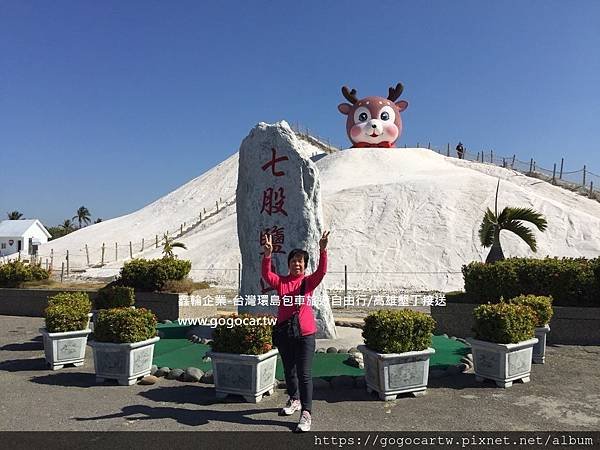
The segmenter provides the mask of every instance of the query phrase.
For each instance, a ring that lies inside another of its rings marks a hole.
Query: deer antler
[[[390,87],[389,89],[388,100],[392,101],[393,102],[399,98],[403,91],[403,85],[400,83],[398,83],[395,88]]]
[[[350,103],[354,104],[358,102],[358,100],[356,96],[356,91],[355,89],[349,90],[348,86],[343,86],[342,88],[342,92],[344,96]]]

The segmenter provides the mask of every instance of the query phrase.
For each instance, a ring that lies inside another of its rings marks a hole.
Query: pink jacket
[[[277,290],[281,302],[278,311],[277,322],[280,323],[290,318],[299,306],[299,321],[301,334],[304,336],[316,333],[317,329],[315,319],[312,308],[306,299],[310,297],[315,288],[319,285],[326,273],[327,267],[327,252],[324,250],[320,252],[318,268],[313,274],[306,276],[300,276],[294,277],[290,275],[284,276],[280,276],[271,271],[271,258],[264,256],[262,262],[262,277],[268,284]],[[305,278],[306,280],[304,296],[305,300],[303,304],[299,305],[294,304],[288,305],[283,305],[283,296],[289,296],[294,297],[300,295],[301,282]]]

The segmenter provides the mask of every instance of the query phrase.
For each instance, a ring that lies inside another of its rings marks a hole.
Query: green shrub
[[[135,299],[135,292],[133,287],[112,285],[103,288],[99,290],[95,303],[95,309],[106,309],[128,307],[134,305]]]
[[[524,305],[528,306],[533,310],[536,315],[536,327],[542,327],[549,323],[553,315],[552,301],[552,297],[528,295],[523,295],[510,299],[509,303]]]
[[[154,291],[161,290],[167,281],[172,280],[183,280],[189,273],[191,269],[191,262],[186,260],[181,260],[174,258],[161,258],[152,260],[136,259],[126,262],[120,272],[120,283],[144,291]]]
[[[49,278],[50,272],[35,264],[30,265],[18,260],[14,260],[0,265],[0,286],[5,287],[19,287],[23,282],[32,281],[45,280]]]
[[[186,293],[191,295],[194,291],[204,289],[210,288],[209,283],[205,282],[195,282],[190,278],[186,278],[181,280],[167,280],[163,286],[161,290],[162,292],[181,293]]]
[[[511,298],[522,295],[552,296],[556,306],[600,306],[600,259],[588,260],[584,258],[547,258],[543,259],[512,258],[490,264],[475,262],[466,265],[462,268],[467,296],[473,303],[497,303],[501,297]]]
[[[432,345],[432,333],[436,324],[435,320],[430,316],[421,312],[406,309],[404,310],[379,310],[370,314],[365,318],[362,336],[367,347],[378,353],[399,353],[425,350]]]
[[[516,343],[530,339],[534,337],[535,327],[537,317],[534,311],[528,306],[521,304],[513,304],[504,303],[481,305],[475,308],[473,312],[475,321],[473,329],[476,339],[503,344]]]
[[[94,328],[94,339],[100,342],[123,343],[131,343],[143,341],[156,336],[156,327],[157,323],[155,315],[151,311],[144,308],[130,309],[132,308],[112,308],[114,309],[99,310]]]
[[[227,323],[218,325],[213,332],[212,350],[216,352],[240,354],[257,355],[263,354],[269,351],[273,348],[272,341],[272,326],[268,324],[268,319],[274,317],[270,316],[256,316],[248,314],[233,314],[226,318]],[[242,321],[246,318],[248,322],[246,325]]]
[[[86,329],[89,319],[89,315],[91,308],[91,303],[87,294],[83,292],[63,292],[48,298],[48,306],[44,312],[46,328],[50,333],[73,331]]]

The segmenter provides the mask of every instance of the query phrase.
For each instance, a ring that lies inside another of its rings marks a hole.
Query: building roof
[[[4,220],[0,222],[0,236],[11,237],[22,236],[33,226],[39,226],[42,230],[47,236],[49,239],[51,236],[49,232],[48,232],[39,220],[35,219],[30,219],[26,220]]]

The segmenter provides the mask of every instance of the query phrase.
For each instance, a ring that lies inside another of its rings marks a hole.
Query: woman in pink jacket
[[[280,410],[280,415],[291,415],[296,411],[301,410],[301,416],[296,431],[303,432],[310,430],[313,387],[312,380],[312,363],[315,350],[315,337],[317,329],[315,319],[309,300],[314,290],[321,282],[327,270],[327,247],[329,232],[324,232],[319,242],[320,250],[318,269],[310,275],[305,276],[305,269],[308,263],[309,255],[305,250],[293,249],[288,255],[289,276],[279,276],[271,270],[271,256],[273,248],[272,237],[268,235],[265,237],[264,254],[262,262],[262,276],[269,285],[276,289],[280,299],[280,305],[278,309],[277,325],[289,320],[297,313],[300,329],[300,336],[296,338],[286,336],[280,337],[276,343],[283,362],[287,390],[289,397],[287,404]],[[305,300],[299,306],[295,300],[292,305],[284,305],[283,296],[291,296],[294,300],[303,293]]]

